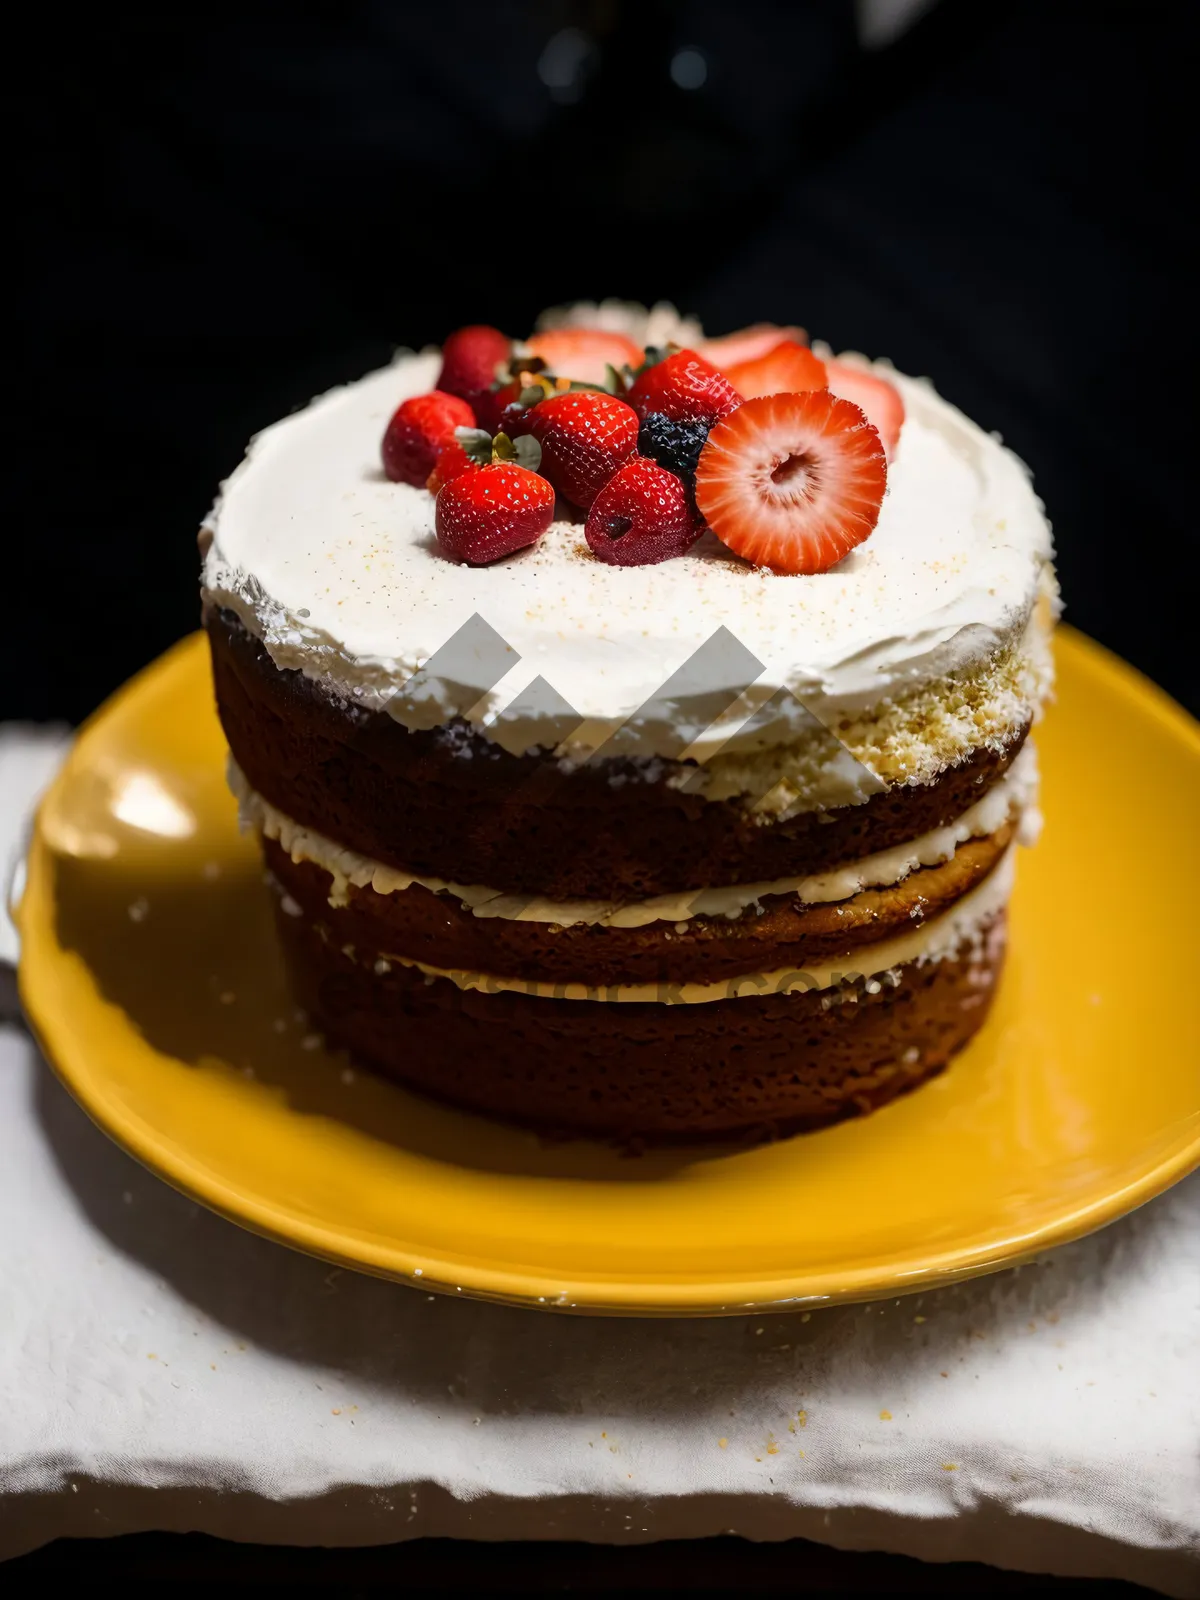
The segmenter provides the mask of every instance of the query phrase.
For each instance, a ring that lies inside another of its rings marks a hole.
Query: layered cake
[[[800,329],[760,326],[712,340],[673,312],[606,305],[559,313],[525,341],[477,326],[321,398],[255,438],[202,530],[204,617],[241,819],[259,835],[295,991],[316,1027],[372,1068],[460,1107],[556,1132],[629,1140],[768,1136],[871,1110],[941,1071],[983,1023],[1001,970],[1015,849],[1036,832],[1036,764],[1028,734],[1048,693],[1056,595],[1049,530],[1022,463],[922,382],[880,363],[811,346]]]

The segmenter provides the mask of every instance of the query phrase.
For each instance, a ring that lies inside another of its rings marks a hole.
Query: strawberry
[[[879,433],[889,460],[894,459],[905,414],[902,397],[894,385],[872,372],[831,359],[825,362],[829,388],[835,394],[859,406]]]
[[[528,429],[542,447],[541,473],[568,499],[583,509],[589,508],[601,489],[636,450],[639,424],[637,415],[627,403],[601,391],[579,390],[551,396],[535,405],[528,413]]]
[[[646,458],[633,457],[609,481],[594,500],[585,525],[585,539],[599,560],[616,565],[654,564],[684,554],[703,531],[694,515],[686,488],[679,478]]]
[[[460,474],[441,488],[436,499],[435,524],[438,541],[444,552],[454,559],[479,566],[501,559],[535,543],[552,523],[554,512],[554,490],[545,479],[522,467],[506,463],[493,463]]]
[[[494,414],[495,422],[490,431],[494,433],[503,431],[514,439],[530,431],[528,419],[531,408],[541,400],[557,392],[554,380],[520,369],[516,374],[489,396],[492,406],[488,414]],[[564,380],[563,389],[570,387]],[[481,422],[481,426],[488,427],[487,423]]]
[[[732,411],[742,398],[729,380],[710,363],[692,350],[671,351],[665,358],[639,372],[628,392],[627,399],[641,418],[657,411],[674,421],[704,420],[710,423]]]
[[[453,439],[441,451],[427,480],[426,487],[435,496],[444,485],[465,472],[477,469],[479,464],[470,457],[458,439]]]
[[[471,399],[471,403],[476,423],[478,427],[493,435],[501,428],[501,416],[505,407],[508,403],[507,392],[514,387],[510,384],[498,389],[492,389],[476,393]]]
[[[807,346],[795,341],[783,341],[765,354],[752,360],[740,362],[727,369],[728,379],[746,399],[783,392],[799,392],[826,387],[826,371],[824,365]]]
[[[879,435],[858,407],[822,389],[752,398],[715,426],[701,455],[696,474],[696,502],[709,527],[728,547],[747,560],[778,573],[794,574],[826,572],[869,535],[876,524],[886,483],[886,462]]]
[[[554,375],[601,386],[605,384],[609,365],[619,371],[625,366],[636,368],[642,364],[643,352],[634,342],[621,334],[597,329],[563,328],[535,334],[526,341],[526,349],[544,363],[546,370]]]
[[[391,417],[382,442],[382,458],[385,474],[392,481],[421,486],[425,484],[442,449],[453,440],[455,429],[460,426],[474,427],[475,418],[469,403],[456,396],[438,390],[405,400]]]
[[[787,341],[805,343],[807,339],[805,330],[795,326],[779,326],[768,323],[760,323],[726,335],[702,341],[698,346],[699,353],[726,374],[733,365],[754,360],[766,354],[778,344]]]
[[[443,347],[443,360],[437,388],[466,400],[475,411],[477,402],[486,410],[492,385],[501,369],[507,369],[513,342],[496,328],[485,325],[472,325],[460,329],[448,336]],[[480,426],[488,427],[488,421],[476,413]]]

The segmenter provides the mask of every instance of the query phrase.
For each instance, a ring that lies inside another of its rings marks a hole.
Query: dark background
[[[77,718],[197,619],[195,528],[252,432],[326,388],[471,320],[524,335],[543,306],[583,297],[670,298],[716,333],[758,320],[798,321],[837,347],[859,348],[936,379],[941,390],[1030,462],[1055,526],[1069,617],[1196,707],[1194,563],[1196,527],[1193,75],[1182,48],[1188,5],[940,0],[889,43],[872,43],[849,0],[467,4],[345,3],[319,5],[43,10],[9,67],[8,98],[17,111],[16,254],[24,273],[11,336],[16,455],[7,547],[21,554],[6,610],[2,716]],[[670,75],[684,48],[703,57],[704,83],[684,89]]]

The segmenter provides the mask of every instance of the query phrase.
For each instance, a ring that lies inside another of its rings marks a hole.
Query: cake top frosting
[[[556,520],[536,545],[489,567],[448,560],[435,537],[434,499],[425,489],[389,481],[379,467],[379,439],[399,402],[434,388],[440,356],[401,354],[389,367],[330,393],[257,435],[211,511],[203,581],[208,599],[237,613],[282,669],[297,669],[355,703],[389,711],[408,726],[432,726],[463,714],[511,751],[576,741],[590,747],[624,723],[622,754],[698,755],[764,739],[763,704],[770,702],[770,737],[781,739],[808,714],[826,723],[846,708],[860,710],[992,653],[1024,631],[1052,552],[1048,526],[1021,461],[934,393],[932,386],[876,363],[904,398],[905,419],[874,533],[828,572],[788,576],[752,567],[706,532],[688,553],[656,566],[614,566],[591,556],[580,520]]]

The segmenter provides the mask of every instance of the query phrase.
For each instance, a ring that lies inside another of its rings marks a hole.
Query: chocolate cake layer
[[[939,1072],[983,1023],[1002,962],[1005,918],[998,912],[957,955],[898,968],[898,982],[759,996],[684,1005],[533,998],[516,993],[480,994],[400,965],[377,973],[369,950],[348,955],[322,925],[281,910],[277,920],[297,991],[315,1024],[369,1066],[403,1083],[460,1107],[550,1131],[626,1139],[764,1136],[814,1126],[873,1109]]]
[[[856,951],[883,938],[907,931],[936,916],[980,883],[997,864],[1015,831],[1012,823],[991,836],[964,842],[948,862],[918,870],[891,887],[865,890],[841,902],[806,905],[789,896],[770,897],[736,917],[695,917],[684,923],[656,922],[635,929],[581,923],[568,926],[475,915],[450,894],[435,894],[420,886],[385,894],[349,885],[346,905],[329,905],[330,874],[308,861],[294,862],[275,840],[263,839],[265,859],[276,880],[305,917],[326,927],[336,945],[395,956],[450,970],[467,970],[548,982],[573,981],[595,986],[644,981],[713,981],[750,972],[800,968],[845,955],[852,970]]]
[[[944,826],[981,798],[1007,769],[1026,737],[1024,727],[1001,751],[981,747],[930,784],[897,786],[856,805],[763,823],[734,801],[709,801],[667,785],[659,767],[607,762],[566,771],[550,755],[511,756],[460,722],[451,728],[412,733],[383,712],[372,712],[340,702],[299,672],[281,670],[232,613],[209,608],[204,618],[211,638],[218,710],[234,757],[252,787],[287,816],[377,861],[419,874],[555,898],[642,898],[703,885],[748,883],[819,873]]]

